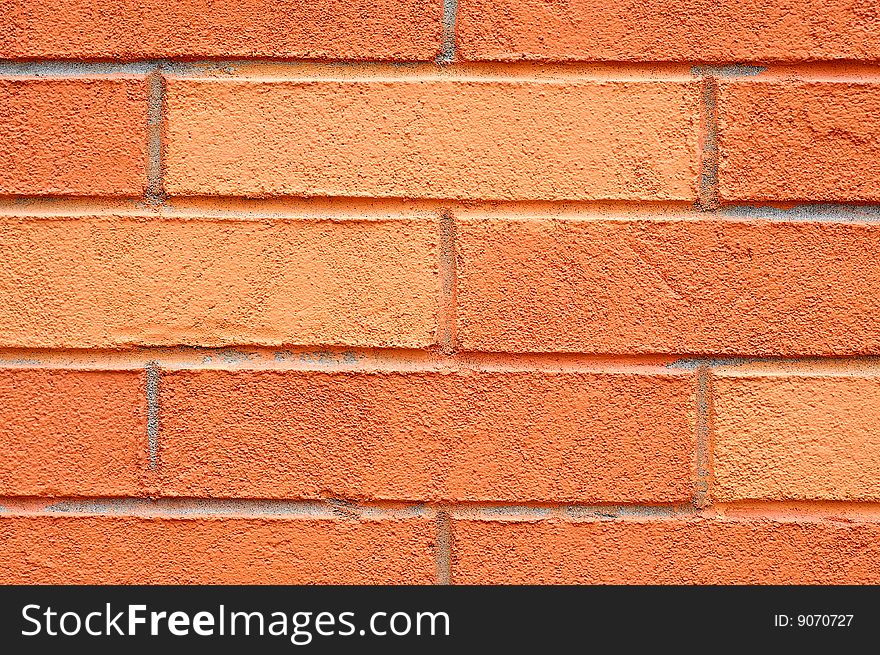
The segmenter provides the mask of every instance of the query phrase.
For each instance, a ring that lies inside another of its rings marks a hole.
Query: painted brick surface
[[[634,3],[627,0],[569,0],[561,3],[542,0],[458,0],[458,41],[461,57],[467,60],[517,60],[694,61],[739,62],[804,61],[828,59],[876,60],[880,52],[879,14],[875,5],[867,1],[827,0],[817,3],[798,0],[782,3],[771,0],[700,0],[683,3],[656,1]]]
[[[0,516],[0,581],[4,584],[134,584],[268,584],[377,584],[430,582],[434,574],[433,525],[423,520],[371,521],[358,522],[329,519],[184,518],[156,518],[104,516]]]
[[[696,198],[698,100],[700,91],[694,83],[608,82],[521,82],[417,80],[383,81],[199,81],[175,79],[169,82],[167,99],[168,125],[165,137],[168,193],[196,195],[247,195],[350,196],[508,200],[614,199],[691,200]]]
[[[723,81],[719,85],[718,105],[721,159],[719,178],[721,198],[726,201],[825,201],[830,202],[875,201],[880,199],[880,166],[877,155],[880,150],[880,129],[877,125],[880,108],[876,83],[792,81],[785,82]]]
[[[139,495],[141,475],[146,465],[147,451],[145,443],[147,411],[144,393],[145,375],[138,371],[92,371],[32,369],[0,369],[0,443],[0,495],[9,496],[128,496]]]
[[[176,220],[121,216],[113,217],[71,217],[67,219],[11,218],[0,221],[0,252],[5,263],[0,275],[0,346],[13,347],[76,348],[148,345],[307,344],[422,347],[434,342],[439,289],[435,255],[438,227],[430,221],[213,220],[205,219]]]
[[[322,0],[316,1],[284,0],[268,3],[257,0],[147,0],[133,4],[124,0],[12,0],[5,22],[8,27],[0,37],[0,57],[18,59],[50,58],[79,59],[147,59],[169,57],[360,59],[432,60],[439,50],[441,5],[425,0]]]
[[[160,452],[162,492],[185,496],[333,498],[522,502],[548,501],[559,502],[686,502],[692,493],[690,456],[693,437],[693,378],[688,375],[621,375],[491,372],[441,373],[338,373],[304,372],[174,371],[164,375],[161,394],[163,440]]]
[[[878,572],[871,563],[878,555],[878,526],[873,523],[842,523],[815,521],[641,519],[637,520],[572,522],[559,520],[532,522],[485,521],[454,521],[452,531],[454,543],[455,583],[538,584],[877,584]]]
[[[41,79],[0,77],[0,195],[38,195],[55,194],[139,196],[145,191],[147,180],[147,84],[141,79]]]
[[[721,375],[713,379],[714,417],[714,476],[713,495],[720,500],[789,500],[880,501],[880,438],[877,431],[880,378],[862,376],[844,377],[815,375],[747,374]]]
[[[458,335],[464,349],[494,351],[722,353],[760,355],[849,354],[876,352],[880,345],[877,247],[880,235],[876,225],[713,221],[571,221],[532,218],[514,221],[474,219],[461,221],[457,229],[459,254]]]

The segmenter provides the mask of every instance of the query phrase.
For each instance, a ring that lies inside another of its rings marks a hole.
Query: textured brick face
[[[178,0],[171,2],[149,0],[133,3],[122,0],[12,0],[12,17],[0,38],[0,58],[145,59],[168,57],[235,57],[374,59],[433,59],[439,50],[441,4],[424,0],[309,0],[279,0],[269,3],[258,0]]]
[[[375,346],[425,346],[434,342],[438,288],[435,253],[438,227],[431,221],[361,221],[341,222],[302,220],[231,221],[200,219],[181,221],[148,218],[94,217],[47,220],[36,218],[0,221],[0,248],[5,264],[0,276],[0,345],[8,347],[110,347],[128,345],[325,344]]]
[[[528,59],[559,61],[573,60],[640,61],[752,61],[762,63],[770,61],[806,61],[820,59],[876,59],[880,53],[880,16],[875,5],[865,0],[825,0],[821,2],[762,0],[700,0],[678,3],[660,0],[633,3],[628,0],[568,0],[560,3],[543,0],[458,0],[458,41],[462,57],[467,60],[511,60]]]
[[[0,78],[0,194],[27,195],[63,194],[139,196],[145,191],[147,178],[147,87],[145,81],[130,79],[60,79]]]
[[[880,379],[873,377],[842,377],[811,375],[722,375],[714,379],[714,496],[721,500],[791,500],[880,501],[880,436],[877,429]]]
[[[457,232],[459,252],[458,335],[465,349],[499,351],[637,352],[763,354],[854,354],[876,351],[880,342],[880,296],[875,292],[880,282],[877,226],[713,221],[558,221],[533,218],[520,221],[480,220],[460,221]]]
[[[719,89],[718,106],[722,158],[719,178],[721,199],[732,201],[875,201],[880,199],[880,162],[880,127],[876,121],[880,111],[879,85],[872,83],[790,82],[780,83],[750,82],[722,82]]]
[[[286,82],[172,80],[169,85],[166,140],[167,190],[173,194],[348,196],[481,199],[578,200],[598,199],[695,200],[699,87],[692,83],[608,82],[454,82],[427,79],[414,81]]]
[[[7,584],[342,584],[428,583],[434,574],[433,525],[422,520],[349,522],[324,519],[199,518],[183,519],[116,517],[37,517],[0,515],[0,583]]]
[[[688,375],[620,375],[470,372],[462,374],[414,373],[361,373],[180,371],[164,376],[161,395],[163,443],[160,455],[163,492],[186,496],[340,497],[374,499],[541,502],[663,502],[688,501],[691,491],[692,381]]]
[[[23,369],[0,370],[0,440],[4,444],[0,454],[0,495],[9,496],[129,496],[139,494],[141,475],[146,465],[146,400],[144,396],[144,373],[136,371],[94,371]]]
[[[645,520],[568,522],[563,521],[519,522],[487,521],[456,521],[453,525],[455,583],[537,584],[876,584],[880,576],[872,562],[878,557],[878,527],[875,523],[789,522],[745,520],[716,521],[659,519]]]
[[[0,0],[0,583],[660,583],[879,583],[880,479],[880,13],[874,0],[642,0]]]

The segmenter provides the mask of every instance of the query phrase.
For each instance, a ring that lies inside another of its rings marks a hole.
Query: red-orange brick
[[[0,78],[0,194],[29,195],[58,194],[139,196],[145,191],[147,178],[147,86],[143,80],[113,78],[73,79]]]
[[[434,342],[439,291],[436,248],[437,224],[430,220],[220,220],[108,216],[102,217],[7,217],[0,220],[0,347],[106,347],[139,345],[316,344],[423,347]]]
[[[719,141],[720,155],[719,190],[722,201],[875,201],[880,198],[880,85],[866,82],[798,82],[722,81],[719,85],[717,109],[720,124]]]
[[[406,500],[593,502],[670,502],[690,499],[693,437],[693,377],[685,374],[598,374],[524,372],[394,373],[287,371],[205,371],[183,370],[163,373],[160,403],[160,473],[162,493],[187,496],[302,498],[333,497]]]
[[[0,58],[132,59],[174,57],[246,57],[358,59],[433,59],[439,51],[442,3],[431,0],[279,0],[267,3],[261,0],[141,0],[135,4],[126,0],[41,0],[37,2],[14,2],[11,15],[4,18],[5,29],[0,34]]]
[[[458,0],[456,33],[459,57],[468,60],[510,60],[523,59],[558,60],[767,62],[772,61],[807,61],[819,59],[877,59],[880,54],[880,12],[871,0],[823,0],[819,3],[797,0],[781,3],[776,0],[698,0],[694,1],[652,0],[637,3],[630,0],[567,0],[561,3],[544,0]]]
[[[728,374],[715,375],[712,383],[714,415],[713,420],[713,498],[722,501],[754,499],[781,500],[880,501],[880,379],[875,376],[766,373],[739,373],[734,369]]]
[[[603,353],[719,353],[767,355],[880,353],[880,225],[708,220],[549,220],[536,218],[518,221],[486,219],[458,221],[458,335],[462,349],[494,351],[569,351]]]
[[[875,563],[880,555],[880,524],[822,521],[645,519],[641,520],[568,522],[552,520],[535,522],[490,521],[454,521],[452,526],[453,550],[453,583],[467,584],[878,584],[880,575]]]
[[[325,519],[239,518],[145,518],[97,516],[0,516],[0,584],[348,584],[433,583],[435,572],[434,545],[435,525],[425,520],[346,521]]]
[[[500,81],[450,81],[427,77],[382,81],[338,81],[170,80],[167,89],[166,189],[170,194],[342,196],[484,199],[598,199],[695,200],[698,165],[699,86],[694,82]]]
[[[0,444],[0,496],[40,496],[44,495],[93,496],[138,495],[140,474],[144,471],[147,455],[146,405],[143,371],[89,371],[15,368],[0,371]]]

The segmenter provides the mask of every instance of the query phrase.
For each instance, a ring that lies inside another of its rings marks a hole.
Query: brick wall
[[[322,0],[314,2],[42,0],[6,3],[0,14],[0,275],[0,582],[7,583],[339,583],[797,583],[880,582],[880,269],[880,68],[880,12],[872,1],[628,3],[621,0]]]

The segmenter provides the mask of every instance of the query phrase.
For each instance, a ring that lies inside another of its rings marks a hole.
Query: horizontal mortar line
[[[605,504],[549,503],[480,503],[476,502],[464,503],[459,502],[447,505],[447,510],[451,518],[464,519],[509,520],[538,520],[551,518],[570,519],[615,519],[638,518],[666,518],[690,516],[695,515],[696,511],[692,505],[680,504],[652,505],[611,503]]]
[[[691,67],[691,71],[694,76],[742,81],[751,78],[759,82],[782,83],[793,81],[843,83],[865,82],[876,83],[880,78],[880,62],[821,61],[790,63],[761,62],[742,64],[696,64]]]
[[[511,81],[596,79],[687,81],[695,79],[694,63],[640,62],[453,62],[420,61],[400,62],[376,60],[353,61],[294,59],[232,59],[224,58],[210,59],[149,58],[124,61],[77,61],[60,59],[0,60],[0,77],[82,77],[124,75],[135,76],[145,75],[158,67],[165,76],[219,80],[223,79],[329,81],[367,80],[380,82],[418,79],[476,81]]]
[[[701,60],[684,59],[674,60],[629,60],[561,58],[550,59],[509,57],[511,58],[458,60],[453,66],[462,69],[484,70],[489,71],[504,69],[525,72],[547,70],[564,72],[593,71],[635,71],[658,74],[677,74],[685,70],[695,77],[783,79],[800,76],[840,78],[877,77],[880,73],[880,58],[863,60],[842,58],[821,60],[795,60],[768,57],[760,60],[738,61],[729,59]]]
[[[611,71],[604,73],[582,71],[577,74],[552,73],[547,71],[524,75],[471,71],[467,72],[441,69],[434,71],[425,71],[419,74],[411,72],[407,74],[381,75],[365,71],[359,75],[298,74],[295,70],[290,72],[278,71],[273,74],[244,73],[227,75],[185,74],[164,76],[172,80],[183,80],[196,82],[225,83],[237,82],[263,84],[282,83],[300,84],[329,83],[385,84],[399,83],[404,84],[439,83],[444,82],[462,84],[524,84],[553,86],[583,83],[594,83],[599,84],[625,82],[660,83],[694,83],[695,76],[680,74],[627,73]]]
[[[650,218],[656,216],[689,217],[695,220],[704,219],[708,214],[695,210],[691,201],[593,200],[489,200],[415,199],[400,197],[337,196],[275,196],[264,198],[241,196],[167,196],[161,204],[152,204],[143,199],[122,199],[113,197],[41,196],[4,196],[0,193],[0,217],[113,216],[172,218],[204,217],[209,218],[276,218],[323,217],[344,220],[362,217],[429,217],[436,220],[444,213],[452,213],[460,217],[503,216],[521,217],[525,214],[564,218],[585,215],[590,218],[609,216]]]
[[[20,196],[0,194],[0,215],[16,216],[73,214],[86,216],[96,214],[171,217],[183,216],[256,217],[296,216],[301,211],[311,216],[323,212],[344,218],[360,212],[370,215],[405,214],[440,214],[451,211],[464,215],[498,212],[557,214],[588,212],[634,214],[649,216],[659,213],[700,217],[706,214],[694,209],[692,201],[682,200],[478,200],[468,200],[444,198],[424,198],[352,196],[337,195],[311,196],[282,195],[263,197],[235,196],[202,196],[168,195],[161,205],[148,203],[144,198],[129,199],[110,196],[84,196],[46,195]]]
[[[709,506],[701,510],[689,505],[594,504],[538,503],[424,502],[371,502],[339,500],[307,501],[269,499],[170,498],[60,498],[0,497],[0,516],[91,517],[97,516],[192,519],[203,518],[252,518],[361,520],[436,519],[439,512],[446,512],[453,520],[528,521],[558,520],[576,522],[584,521],[707,520],[736,522],[762,520],[785,522],[807,521],[880,522],[880,502],[835,502],[823,501],[792,503],[758,502]]]
[[[851,516],[873,516],[880,519],[880,501],[869,500],[865,501],[849,500],[791,500],[787,501],[767,500],[742,500],[736,501],[713,502],[711,511],[720,516],[753,517],[792,516],[819,514],[842,517]]]
[[[151,516],[280,516],[284,517],[399,518],[420,517],[435,518],[438,512],[445,511],[458,518],[522,518],[527,519],[569,515],[573,517],[667,517],[693,513],[686,506],[642,505],[586,505],[551,503],[513,503],[468,501],[464,502],[360,501],[335,499],[307,500],[200,498],[163,497],[145,498],[109,497],[83,498],[0,497],[0,506],[5,513],[22,514],[142,515]]]
[[[115,75],[146,75],[154,71],[162,62],[158,59],[144,59],[128,61],[98,62],[65,60],[59,59],[18,60],[0,59],[0,76],[23,77],[83,77]]]
[[[768,71],[768,65],[744,64],[696,64],[691,67],[691,71],[693,75],[703,77],[747,77],[759,75]]]
[[[827,82],[877,82],[880,75],[880,61],[863,61],[841,59],[835,60],[794,62],[788,61],[770,61],[735,64],[695,64],[692,69],[693,75],[739,79],[752,78],[757,81],[766,82],[806,81]]]
[[[0,498],[2,513],[20,515],[62,515],[172,517],[248,517],[311,518],[355,518],[359,519],[433,517],[432,511],[421,504],[409,503],[376,503],[365,505],[333,500],[319,501],[234,499],[200,498],[85,498],[81,499],[43,498]]]
[[[140,370],[153,363],[165,370],[263,370],[424,372],[484,371],[515,372],[546,371],[600,373],[690,374],[701,368],[794,373],[798,372],[846,375],[853,373],[880,374],[880,355],[747,357],[737,356],[688,356],[661,354],[604,354],[486,352],[462,350],[446,355],[435,346],[429,349],[409,348],[378,348],[331,346],[270,347],[262,346],[216,347],[184,346],[141,346],[115,349],[95,348],[0,348],[0,368],[44,368],[90,370]]]
[[[267,198],[253,198],[242,196],[171,196],[159,205],[149,203],[144,199],[123,199],[111,197],[39,196],[0,196],[0,219],[132,218],[136,219],[240,221],[287,220],[367,221],[398,220],[439,220],[443,214],[450,214],[457,220],[476,220],[485,219],[519,221],[541,220],[743,222],[788,222],[869,224],[880,222],[880,203],[791,203],[725,204],[719,210],[699,211],[688,201],[640,201],[636,200],[554,201],[517,200],[499,201],[470,201],[435,199],[378,198],[339,196],[310,197],[282,196]]]
[[[745,62],[728,61],[672,60],[533,60],[510,59],[506,60],[437,61],[433,60],[366,60],[320,59],[297,57],[257,57],[251,58],[201,57],[196,55],[187,57],[158,56],[127,59],[99,59],[83,60],[60,57],[8,58],[0,59],[0,76],[24,76],[69,77],[123,75],[143,75],[160,65],[166,75],[221,77],[286,76],[305,77],[318,74],[323,78],[335,76],[340,79],[367,76],[401,79],[426,75],[439,79],[475,78],[496,78],[500,80],[537,77],[578,78],[662,79],[671,78],[685,80],[708,75],[725,78],[753,78],[783,80],[793,77],[834,80],[873,79],[880,77],[880,61],[844,59],[817,61],[795,61],[776,59]]]
[[[816,203],[740,204],[727,203],[713,214],[723,219],[746,221],[756,220],[782,222],[860,223],[871,223],[880,222],[880,204],[872,203]]]
[[[823,356],[810,355],[794,356],[692,356],[678,358],[666,366],[670,369],[682,369],[696,372],[702,366],[714,371],[721,369],[731,372],[741,371],[745,373],[764,372],[769,373],[776,372],[788,375],[804,374],[847,375],[860,373],[873,375],[880,374],[880,355],[837,355]]]
[[[472,370],[525,371],[534,370],[656,372],[677,373],[666,367],[675,361],[673,357],[629,355],[615,356],[541,353],[531,354],[464,352],[444,354],[437,349],[318,347],[222,347],[212,348],[187,346],[173,347],[158,346],[127,349],[34,349],[0,348],[0,368],[52,368],[105,369],[140,369],[153,362],[165,370],[196,368],[202,369],[285,370],[346,370],[359,371],[382,370],[391,372]]]
[[[736,502],[712,503],[703,508],[699,508],[690,503],[608,503],[592,504],[557,502],[534,502],[528,503],[502,502],[454,502],[446,506],[452,517],[467,518],[505,519],[510,518],[528,520],[548,518],[585,519],[703,518],[708,519],[749,518],[795,518],[802,517],[844,519],[851,516],[855,517],[880,519],[880,501],[836,501],[818,500],[791,502],[753,500]]]

